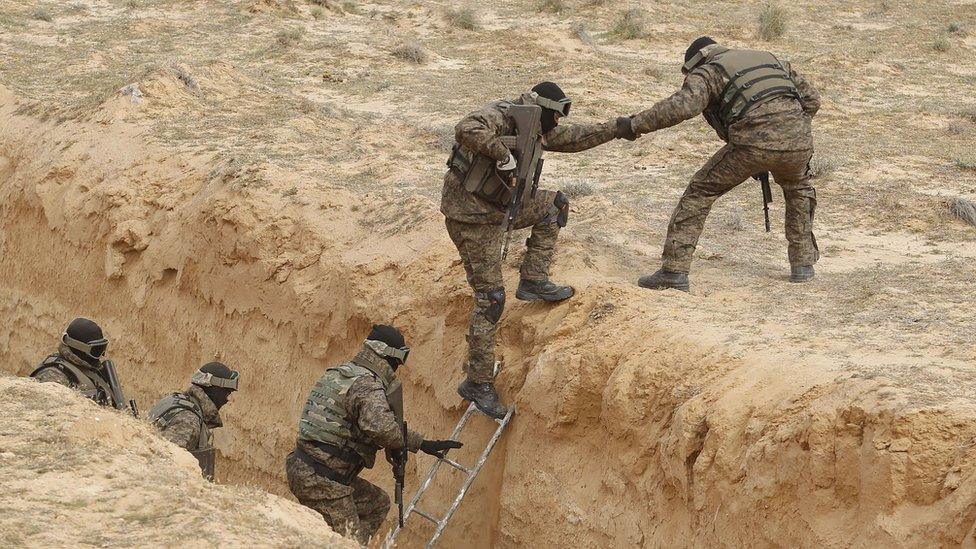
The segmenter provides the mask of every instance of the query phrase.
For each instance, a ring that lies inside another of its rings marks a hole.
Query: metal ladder
[[[500,419],[489,418],[496,422],[498,426],[473,468],[466,467],[447,457],[437,458],[425,479],[404,512],[404,523],[412,514],[416,514],[436,525],[435,531],[426,545],[428,549],[432,547],[443,532],[465,495],[488,458],[490,453],[514,414],[516,408],[513,404],[504,418]],[[430,485],[439,467],[442,462],[466,474],[467,477],[447,512],[442,518],[438,519],[429,513],[417,508],[417,504]],[[450,438],[455,441],[471,416],[478,413],[475,403],[471,403],[456,426]],[[402,528],[397,524],[387,537],[383,545],[383,549],[389,549],[394,546],[395,540]]]

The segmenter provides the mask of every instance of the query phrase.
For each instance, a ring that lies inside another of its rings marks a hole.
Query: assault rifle
[[[108,383],[112,394],[111,395],[115,409],[124,410],[127,408],[126,403],[118,377],[115,369],[114,364],[111,360],[107,360],[101,363],[106,373]],[[135,400],[128,400],[128,408],[134,417],[138,418],[138,411],[136,405]]]
[[[403,441],[403,445],[401,449],[394,452],[394,458],[392,463],[395,482],[395,501],[398,507],[398,514],[399,526],[403,528],[404,522],[404,514],[403,491],[405,479],[405,474],[408,457],[407,443],[408,435],[406,422],[402,420],[401,427]]]
[[[501,251],[501,259],[506,258],[515,221],[521,207],[527,184],[531,177],[533,186],[530,195],[535,197],[542,168],[542,145],[540,137],[542,108],[536,104],[511,105],[507,110],[515,122],[516,136],[504,136],[500,138],[503,144],[516,156],[517,164],[513,181],[504,181],[513,190],[506,211],[506,217],[503,226],[505,236]]]
[[[753,178],[761,183],[761,190],[764,204],[763,206],[765,222],[765,231],[770,233],[769,204],[773,201],[771,188],[770,185],[770,173],[766,171],[753,176]]]

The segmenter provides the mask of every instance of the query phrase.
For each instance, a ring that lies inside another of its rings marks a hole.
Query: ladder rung
[[[472,472],[472,470],[446,457],[440,458],[440,459],[453,467],[470,475]]]
[[[435,519],[434,517],[419,509],[415,508],[411,511],[416,513],[431,522],[435,524],[439,524],[440,520]]]

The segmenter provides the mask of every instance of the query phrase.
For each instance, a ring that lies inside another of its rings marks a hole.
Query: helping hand
[[[424,440],[420,446],[420,450],[430,455],[440,458],[444,457],[448,450],[460,448],[464,445],[459,442],[451,440]]]
[[[633,142],[635,140],[640,136],[634,132],[632,125],[633,116],[625,116],[616,118],[616,125],[615,138],[623,138]]]

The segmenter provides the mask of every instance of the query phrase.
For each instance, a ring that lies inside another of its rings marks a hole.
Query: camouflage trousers
[[[504,239],[504,234],[500,225],[463,223],[447,218],[446,225],[450,236],[458,250],[464,266],[468,282],[474,292],[475,302],[471,317],[467,336],[468,348],[468,359],[464,369],[468,378],[475,383],[492,382],[495,357],[494,352],[498,310],[497,297],[500,291],[502,307],[505,299],[500,252]],[[531,233],[526,242],[526,253],[521,264],[520,273],[522,279],[533,281],[543,281],[548,279],[549,271],[560,227],[556,223],[557,207],[553,204],[556,192],[539,190],[533,199],[527,198],[515,222],[517,229],[531,227]],[[497,314],[493,314],[493,301]]]
[[[361,545],[366,545],[371,537],[379,530],[391,506],[389,496],[380,488],[358,477],[348,486],[317,474],[312,467],[290,453],[286,460],[286,473],[291,491],[301,504],[320,513],[332,529],[342,536],[356,539]]]
[[[717,199],[753,175],[768,170],[777,184],[782,188],[785,204],[785,232],[789,244],[788,253],[790,264],[794,266],[812,266],[820,257],[813,229],[813,219],[817,201],[815,189],[810,183],[809,166],[813,151],[775,151],[743,146],[726,145],[715,154],[694,176],[675,209],[670,221],[663,251],[663,268],[675,272],[689,273],[693,255],[710,209]]]

